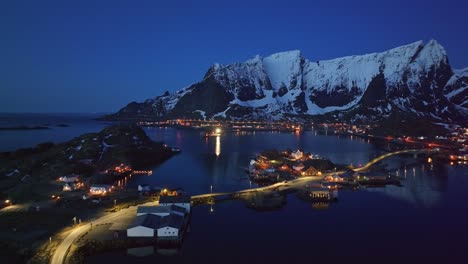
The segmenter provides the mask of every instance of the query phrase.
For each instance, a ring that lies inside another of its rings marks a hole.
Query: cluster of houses
[[[104,171],[105,174],[118,174],[116,175],[123,174],[128,174],[132,173],[132,169],[131,166],[125,164],[121,164],[118,166],[113,167],[115,168],[110,168]]]
[[[84,185],[80,180],[79,175],[75,174],[71,174],[71,175],[62,176],[57,179],[57,181],[64,183],[62,190],[67,192],[70,191],[81,190],[84,186]]]
[[[322,167],[326,167],[331,163],[317,155],[311,154],[307,154],[300,150],[295,151],[284,151],[280,152],[276,151],[269,151],[257,156],[257,158],[250,161],[248,169],[248,173],[253,180],[274,180],[278,181],[282,179],[287,179],[292,177],[309,176],[319,176],[323,173],[313,165],[316,164],[322,164]]]
[[[136,217],[132,224],[127,229],[127,237],[132,238],[151,238],[161,242],[165,241],[178,242],[182,239],[186,227],[187,227],[190,215],[191,205],[190,196],[161,196],[159,202],[159,206],[138,206]]]

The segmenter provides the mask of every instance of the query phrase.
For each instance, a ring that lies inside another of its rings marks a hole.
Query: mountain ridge
[[[173,93],[167,93],[140,103],[132,102],[107,119],[164,118],[251,119],[281,120],[299,117],[304,118],[335,113],[335,118],[358,122],[378,121],[398,112],[417,118],[426,118],[451,122],[463,121],[468,115],[467,95],[468,77],[468,70],[452,70],[444,47],[434,40],[425,43],[418,41],[382,52],[349,56],[328,60],[311,61],[305,58],[299,50],[280,52],[264,57],[257,55],[245,61],[224,65],[216,63],[209,68],[202,80]],[[354,116],[346,115],[350,112],[355,112]]]

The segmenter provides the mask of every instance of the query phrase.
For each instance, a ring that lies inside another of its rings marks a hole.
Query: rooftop
[[[146,215],[137,216],[133,223],[128,227],[131,228],[139,226],[142,226],[154,229],[158,224],[160,221],[162,217],[157,215],[150,214],[146,214]]]
[[[160,203],[190,203],[190,196],[182,195],[178,195],[180,196],[161,196],[159,202]]]
[[[137,214],[143,214],[162,213],[166,213],[177,212],[184,213],[186,212],[185,208],[176,205],[173,205],[169,206],[139,206],[137,209]]]

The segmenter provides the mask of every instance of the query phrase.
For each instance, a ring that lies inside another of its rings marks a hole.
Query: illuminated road
[[[131,206],[131,207],[112,213],[106,215],[93,221],[91,226],[91,223],[84,224],[73,229],[61,243],[57,247],[54,254],[51,259],[51,264],[60,264],[64,263],[64,261],[69,249],[75,240],[79,238],[83,234],[93,225],[96,225],[108,223],[112,223],[112,220],[122,216],[123,214],[130,213],[134,212],[136,216],[136,212],[137,206]],[[155,205],[158,203],[153,202],[149,203],[143,204],[140,206],[148,206]]]
[[[298,178],[290,181],[279,182],[274,184],[262,187],[254,188],[232,192],[226,192],[210,193],[192,196],[191,199],[194,200],[215,197],[229,195],[227,196],[247,194],[256,192],[269,191],[276,189],[277,191],[281,191],[289,189],[295,189],[300,188],[307,183],[312,182],[319,182],[329,174],[324,174],[321,176],[310,176]],[[335,173],[337,172],[332,172]]]
[[[353,169],[353,170],[357,172],[361,171],[366,170],[376,163],[382,160],[391,156],[407,153],[416,153],[414,154],[420,153],[435,152],[434,150],[424,149],[412,149],[408,150],[402,150],[388,153],[380,156],[370,161],[365,165],[361,167]]]

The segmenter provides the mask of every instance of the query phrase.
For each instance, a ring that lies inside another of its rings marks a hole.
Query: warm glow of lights
[[[5,200],[5,203],[8,203],[6,204],[10,203],[10,200]]]
[[[432,158],[429,157],[427,161],[428,163],[432,163]]]
[[[316,173],[318,174],[317,175],[321,176],[322,174],[320,171]]]
[[[221,129],[220,128],[216,128],[215,131],[218,135],[219,134],[221,133]]]
[[[217,157],[220,155],[221,151],[221,147],[220,136],[216,136],[216,142],[215,149],[215,153]]]

